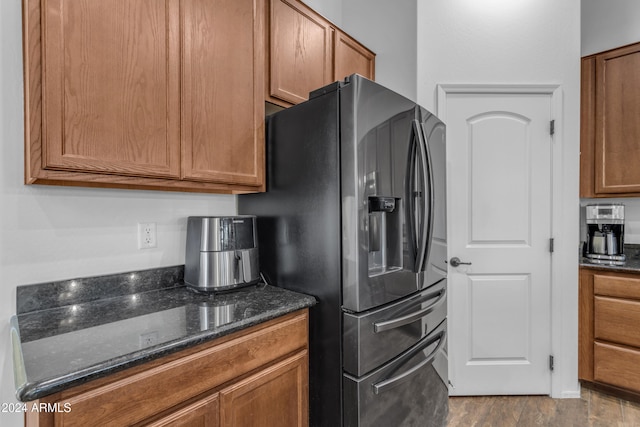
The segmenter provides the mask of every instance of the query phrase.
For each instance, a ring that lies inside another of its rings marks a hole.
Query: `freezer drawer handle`
[[[444,324],[436,331],[434,331],[434,335],[432,338],[425,341],[416,352],[421,351],[435,342],[439,340],[439,343],[432,353],[423,361],[419,363],[419,364],[397,376],[384,380],[372,385],[375,394],[380,394],[410,379],[415,374],[428,365],[431,364],[437,355],[444,346],[446,342],[446,333]]]
[[[446,288],[443,288],[436,293],[432,293],[425,296],[424,301],[429,300],[437,296],[438,297],[433,303],[422,309],[394,319],[373,323],[374,332],[377,333],[400,327],[413,322],[431,313],[437,306],[443,302],[446,297]]]

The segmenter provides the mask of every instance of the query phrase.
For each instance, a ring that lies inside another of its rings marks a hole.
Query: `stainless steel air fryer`
[[[256,230],[256,216],[245,216],[211,217],[189,217],[187,227],[186,252],[184,278],[186,285],[196,290],[208,292],[223,291],[254,284],[259,281],[259,272],[258,249]]]

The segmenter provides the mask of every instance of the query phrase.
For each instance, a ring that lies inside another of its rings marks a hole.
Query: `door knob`
[[[473,263],[469,262],[463,262],[457,257],[452,257],[449,262],[452,267],[457,267],[460,265],[470,265]]]

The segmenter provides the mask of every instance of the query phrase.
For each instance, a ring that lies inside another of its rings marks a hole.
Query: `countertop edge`
[[[596,270],[603,270],[613,272],[625,273],[634,274],[640,274],[640,269],[638,268],[622,266],[612,266],[608,265],[596,264],[585,262],[580,262],[579,265],[580,268],[586,268]]]
[[[580,249],[579,266],[581,268],[585,268],[632,274],[636,274],[640,273],[640,245],[636,244],[624,244],[624,253],[626,256],[626,262],[622,265],[610,265],[594,263],[589,261],[584,252],[584,246]]]
[[[113,374],[178,352],[248,328],[305,308],[311,307],[318,302],[314,297],[304,294],[300,294],[300,300],[288,306],[252,317],[236,323],[230,324],[228,328],[221,327],[215,330],[204,331],[201,333],[148,348],[111,359],[99,364],[65,375],[31,383],[27,380],[20,342],[19,328],[16,315],[11,317],[11,338],[13,350],[14,376],[17,399],[22,402],[28,402]]]

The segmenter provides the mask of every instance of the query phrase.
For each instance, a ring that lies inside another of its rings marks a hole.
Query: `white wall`
[[[23,185],[23,98],[21,20],[21,0],[1,0],[0,6],[0,135],[0,280],[0,403],[14,402],[13,368],[11,360],[8,321],[15,312],[15,286],[53,280],[80,277],[183,264],[186,229],[186,217],[190,215],[231,215],[236,213],[236,200],[234,196],[123,190],[71,188]],[[137,250],[137,222],[157,222],[158,249]],[[0,426],[22,426],[22,414],[0,413]]]
[[[417,7],[416,0],[396,0],[392,2],[387,0],[343,0],[342,29],[351,35],[376,53],[376,81],[415,101],[417,97],[416,85],[417,81],[417,21],[416,17]]]
[[[640,0],[582,0],[582,57],[628,44],[640,41]]]
[[[357,40],[376,53],[376,81],[396,91],[413,100],[417,98],[416,83],[417,60],[416,51],[417,42],[416,35],[416,0],[396,0],[392,2],[387,0],[303,0],[305,4],[311,7]]]
[[[555,191],[559,196],[561,217],[555,225],[556,250],[553,256],[554,282],[552,349],[556,357],[556,370],[552,377],[552,393],[554,397],[577,396],[579,388],[577,377],[577,283],[579,216],[579,132],[580,0],[483,0],[418,0],[418,102],[435,112],[437,84],[457,83],[474,84],[560,84],[563,92],[563,117],[557,119],[563,121],[562,158],[553,160],[560,162],[562,174],[554,177]]]

